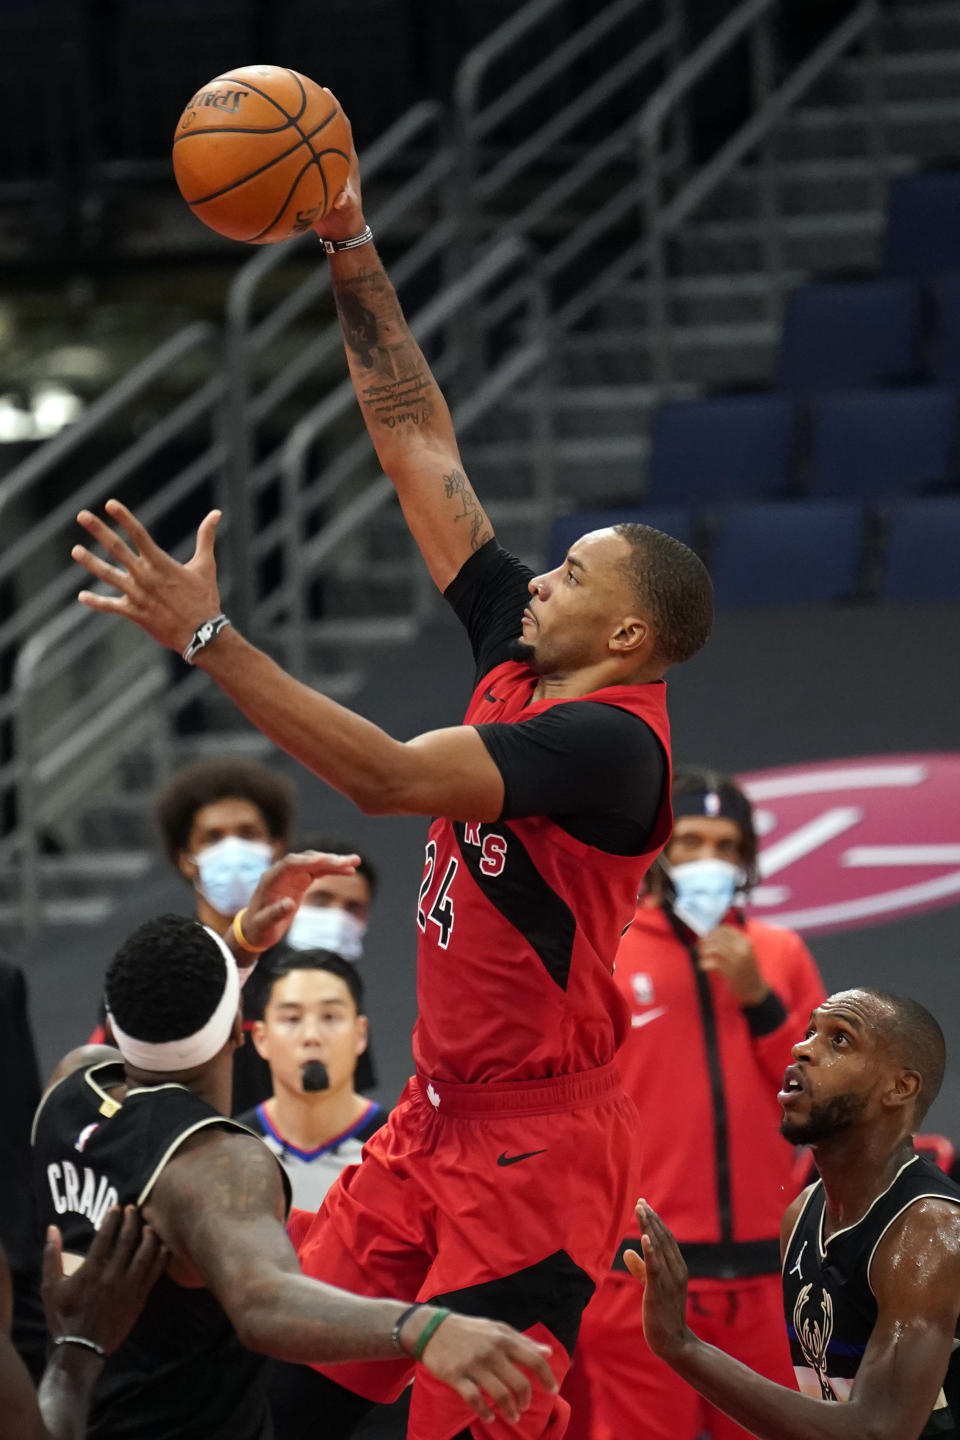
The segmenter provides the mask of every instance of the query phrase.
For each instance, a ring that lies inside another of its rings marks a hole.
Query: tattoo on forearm
[[[377,322],[374,313],[365,307],[357,295],[349,290],[338,288],[335,292],[335,300],[346,342],[365,368],[373,368],[374,363],[372,351],[377,342]]]
[[[391,431],[407,425],[426,426],[433,416],[432,394],[435,383],[417,344],[407,326],[393,291],[382,274],[364,272],[335,286],[335,300],[347,346],[362,367],[377,377],[368,386],[358,385],[358,397],[362,406],[382,425]]]
[[[459,513],[453,516],[454,521],[467,520],[469,525],[471,550],[476,551],[491,538],[492,534],[487,518],[466,476],[459,469],[455,469],[448,474],[443,475],[444,492],[447,499],[456,497],[461,507]]]

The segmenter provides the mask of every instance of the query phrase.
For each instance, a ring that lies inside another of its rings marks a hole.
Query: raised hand
[[[258,950],[272,947],[282,939],[312,882],[321,876],[333,874],[353,874],[360,859],[358,855],[336,855],[323,852],[306,851],[284,855],[264,872],[243,915],[242,924],[243,935],[251,947]],[[231,932],[228,928],[224,938],[229,944]]]
[[[351,238],[364,230],[365,222],[363,214],[359,163],[355,147],[351,143],[351,162],[349,174],[346,182],[327,212],[312,228],[323,238],[331,240],[341,240]],[[327,87],[323,87],[331,97],[345,115],[342,107]]]
[[[635,1208],[641,1234],[643,1258],[634,1250],[624,1251],[624,1262],[629,1272],[644,1284],[642,1317],[645,1337],[652,1352],[669,1361],[693,1337],[686,1323],[687,1269],[674,1236],[653,1209],[641,1198]]]
[[[122,1209],[113,1206],[107,1211],[82,1264],[69,1277],[63,1274],[62,1238],[56,1226],[49,1227],[43,1257],[42,1294],[49,1330],[54,1339],[64,1334],[83,1337],[110,1353],[126,1339],[167,1259],[167,1252],[153,1230],[142,1222],[134,1205]]]
[[[78,522],[116,563],[101,559],[83,545],[74,546],[70,555],[92,575],[120,592],[117,596],[103,595],[86,589],[79,592],[77,599],[91,609],[128,618],[161,644],[182,653],[198,627],[221,612],[213,541],[222,512],[210,511],[199,526],[194,554],[183,566],[154,543],[146,529],[120,501],[108,500],[105,510],[127,536],[127,541],[89,510],[80,511]]]
[[[453,1313],[449,1315],[430,1338],[423,1352],[422,1362],[433,1375],[454,1389],[483,1421],[492,1422],[496,1410],[507,1422],[515,1423],[530,1404],[532,1396],[531,1375],[552,1395],[560,1388],[546,1359],[551,1350],[506,1325]],[[424,1311],[424,1324],[429,1317]]]

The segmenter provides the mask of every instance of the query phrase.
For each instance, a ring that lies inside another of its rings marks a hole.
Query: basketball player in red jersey
[[[689,548],[643,525],[618,526],[582,537],[555,570],[537,577],[500,546],[462,466],[446,403],[406,323],[364,221],[355,156],[351,179],[319,229],[329,257],[350,370],[369,432],[433,578],[469,631],[478,679],[463,725],[401,742],[289,676],[236,632],[220,611],[213,547],[218,511],[202,521],[193,558],[183,567],[159,549],[127,509],[113,500],[105,507],[131,543],[87,511],[78,520],[115,563],[77,545],[73,558],[121,594],[80,593],[88,607],[125,616],[205,670],[264,733],[367,812],[434,815],[417,908],[419,1018],[414,1037],[416,1073],[387,1123],[367,1145],[363,1163],[336,1183],[315,1220],[290,1227],[306,1272],[360,1293],[388,1293],[506,1320],[552,1346],[551,1364],[558,1379],[567,1367],[583,1308],[617,1248],[617,1221],[636,1187],[637,1117],[620,1087],[613,1058],[630,1022],[611,973],[619,935],[631,918],[642,876],[670,834],[669,739],[663,671],[695,653],[707,638],[713,610],[709,577]],[[475,1396],[481,1416],[418,1373],[407,1433],[416,1440],[513,1435],[558,1440],[566,1426],[566,1403],[538,1388],[514,1431],[493,1414],[500,1394]],[[368,1402],[392,1400],[409,1381],[412,1366],[404,1360],[384,1366],[338,1365],[330,1373],[361,1400],[337,1412],[316,1374],[303,1370],[303,1394],[275,1409],[280,1440],[309,1432],[321,1413],[329,1435],[348,1435]]]

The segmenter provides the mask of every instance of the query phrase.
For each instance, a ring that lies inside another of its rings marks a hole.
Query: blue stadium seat
[[[936,497],[903,501],[890,506],[887,512],[888,530],[884,573],[881,590],[885,598],[914,601],[939,601],[960,600],[960,497]]]
[[[571,545],[585,533],[620,523],[641,523],[662,531],[692,547],[694,543],[694,525],[692,513],[683,506],[658,506],[614,508],[605,510],[583,511],[560,517],[553,522],[548,541],[548,568],[553,568],[561,563]]]
[[[957,398],[950,386],[934,386],[898,389],[850,391],[819,397],[812,408],[810,492],[818,496],[868,497],[905,494],[948,483],[956,470]]]
[[[934,306],[934,328],[931,367],[934,378],[942,382],[960,383],[960,273],[938,277],[931,287]]]
[[[908,280],[890,279],[858,282],[817,283],[798,287],[787,298],[779,361],[778,383],[785,388],[814,390],[879,383],[895,383],[912,379],[921,369],[921,303],[919,286]]]
[[[894,178],[890,183],[887,220],[881,267],[885,274],[922,276],[960,269],[960,169],[924,172]]]
[[[831,600],[852,596],[857,592],[864,530],[864,515],[861,505],[839,501],[792,501],[730,504],[716,513],[717,525],[713,554],[712,575],[718,606],[748,606]]]
[[[775,395],[737,395],[666,403],[656,414],[653,425],[648,473],[647,499],[658,502],[710,502],[782,496],[788,492],[792,483],[796,424],[796,409],[791,397]]]

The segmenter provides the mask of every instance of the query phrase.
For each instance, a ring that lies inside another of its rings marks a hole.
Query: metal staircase
[[[960,156],[960,6],[907,0],[884,8],[873,52],[844,54],[767,136],[769,170],[757,151],[730,173],[672,237],[669,265],[657,298],[648,265],[641,266],[593,309],[586,324],[563,337],[557,362],[558,384],[552,392],[558,435],[557,486],[572,507],[641,499],[649,417],[664,395],[696,394],[702,388],[770,384],[774,375],[784,293],[807,277],[841,271],[870,272],[878,263],[887,178],[948,156]]]
[[[363,157],[369,210],[392,275],[440,379],[452,396],[466,463],[505,542],[536,561],[552,515],[565,507],[641,499],[647,423],[661,397],[716,383],[769,379],[783,291],[807,271],[873,263],[887,172],[960,144],[960,110],[936,98],[884,101],[881,83],[917,84],[926,96],[936,54],[960,41],[952,5],[856,5],[803,63],[786,72],[773,61],[777,0],[743,0],[709,38],[685,56],[680,0],[608,0],[575,37],[542,49],[563,0],[531,0],[467,58],[458,78],[452,115],[429,103],[415,107]],[[237,273],[222,329],[198,324],[170,339],[83,419],[0,483],[0,525],[14,540],[0,556],[0,589],[15,596],[12,614],[0,623],[0,645],[19,650],[12,687],[0,699],[0,725],[15,729],[14,753],[0,765],[0,803],[12,818],[0,840],[0,926],[35,928],[65,915],[89,919],[144,865],[148,795],[174,764],[203,748],[257,750],[263,743],[204,680],[142,639],[70,603],[77,577],[66,564],[75,510],[118,493],[181,552],[209,504],[226,512],[219,549],[226,607],[243,629],[303,677],[344,698],[380,653],[414,636],[436,602],[362,429],[345,370],[325,272],[308,239],[260,251]],[[692,87],[744,39],[753,58],[753,113],[704,165],[691,163],[684,121]],[[84,458],[99,429],[148,399],[162,417],[102,466]],[[520,74],[509,62],[519,46],[540,57]],[[202,705],[206,733],[190,734],[184,720]],[[50,838],[64,853],[43,854]]]

